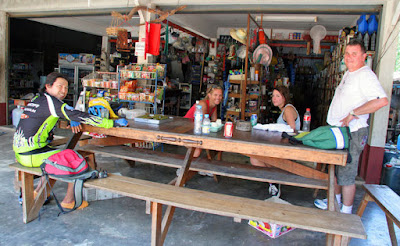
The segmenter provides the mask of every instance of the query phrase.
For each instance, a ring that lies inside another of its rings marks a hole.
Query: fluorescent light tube
[[[268,15],[263,15],[263,21],[278,22],[317,22],[317,16],[303,15],[294,15],[296,14],[290,15],[270,15],[266,14]],[[256,16],[256,21],[261,21],[261,16]]]

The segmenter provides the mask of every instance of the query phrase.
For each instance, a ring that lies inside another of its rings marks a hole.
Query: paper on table
[[[294,132],[292,128],[288,125],[284,124],[258,124],[254,126],[253,129],[260,130],[284,132]]]

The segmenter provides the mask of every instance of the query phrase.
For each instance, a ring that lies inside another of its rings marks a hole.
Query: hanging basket
[[[124,22],[123,19],[122,15],[121,15],[118,13],[113,11],[112,14],[112,18],[113,16],[110,27],[107,27],[106,30],[107,35],[113,37],[117,37],[119,31],[128,31],[124,28],[120,27],[120,25]]]
[[[106,27],[106,32],[108,36],[115,37],[117,37],[118,36],[118,32],[121,31],[128,31],[124,28],[118,27],[108,27],[107,29]]]

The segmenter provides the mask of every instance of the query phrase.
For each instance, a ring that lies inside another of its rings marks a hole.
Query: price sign
[[[144,56],[145,52],[145,42],[136,42],[135,45],[135,56]]]

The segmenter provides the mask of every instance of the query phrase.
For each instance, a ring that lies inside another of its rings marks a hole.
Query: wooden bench
[[[254,220],[282,224],[298,228],[334,235],[334,242],[327,240],[327,244],[341,245],[346,245],[350,237],[365,239],[366,235],[363,225],[359,216],[343,214],[336,212],[283,204],[267,203],[263,201],[220,194],[164,184],[127,177],[114,175],[110,175],[108,178],[89,180],[84,183],[85,187],[94,188],[114,192],[121,195],[152,202],[151,209],[152,217],[151,240],[151,245],[162,245],[165,238],[163,221],[162,220],[162,206],[165,205],[218,215],[232,217],[237,219]],[[36,201],[33,200],[33,176],[42,174],[40,169],[24,167],[19,164],[13,164],[9,166],[21,172],[22,182],[23,206],[24,222],[26,223],[36,218],[45,198],[40,192]]]
[[[366,192],[362,201],[357,211],[357,215],[362,216],[367,205],[371,201],[375,202],[385,213],[389,232],[390,237],[392,245],[398,245],[394,228],[394,223],[400,228],[400,197],[391,189],[388,186],[384,185],[364,184],[363,187]]]
[[[199,171],[211,173],[216,175],[262,182],[269,182],[308,188],[322,189],[327,190],[328,186],[328,181],[319,179],[311,179],[276,169],[272,169],[268,170],[264,168],[250,165],[240,164],[214,160],[209,160],[205,158],[198,158],[193,160],[190,167],[190,171],[200,172]],[[152,164],[165,166],[175,168],[182,168],[184,156],[181,155],[134,148],[131,148],[123,146],[111,146],[103,147],[91,145],[86,145],[78,148],[78,149],[89,153],[101,154],[118,158]]]

